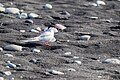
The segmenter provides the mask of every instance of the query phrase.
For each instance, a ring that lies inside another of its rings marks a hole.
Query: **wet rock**
[[[40,50],[38,49],[33,49],[32,52],[36,53],[40,53]]]
[[[7,64],[8,68],[16,68],[17,66],[9,61],[7,61],[8,63]]]
[[[69,16],[70,17],[71,16],[69,12],[65,11],[60,12],[61,15]]]
[[[18,45],[10,44],[12,45],[8,45],[4,47],[5,50],[14,51],[22,51],[22,49],[23,47]]]
[[[52,9],[53,8],[51,4],[46,4],[42,7],[45,9]]]
[[[119,59],[111,58],[109,59],[105,59],[107,60],[102,61],[102,63],[106,63],[115,64],[120,64],[120,60]]]
[[[3,48],[0,47],[0,51],[3,51]]]
[[[31,13],[27,16],[30,18],[38,18],[39,16],[39,15],[35,13]]]
[[[46,70],[50,73],[56,75],[64,75],[64,73],[59,71],[53,70]]]
[[[13,57],[13,55],[11,54],[4,54],[4,55],[9,57]]]
[[[60,24],[55,24],[55,28],[61,29],[62,30],[66,29],[66,27]]]
[[[25,23],[28,23],[33,24],[34,23],[33,20],[29,19],[25,20]]]
[[[80,65],[82,64],[82,62],[78,60],[75,60],[74,63],[76,63]]]
[[[18,14],[19,14],[20,10],[17,8],[6,8],[5,11],[5,13]]]
[[[84,40],[88,41],[91,37],[92,36],[86,35],[82,35],[81,37],[80,35],[80,40]]]

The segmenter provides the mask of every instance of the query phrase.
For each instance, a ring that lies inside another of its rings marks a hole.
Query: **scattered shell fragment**
[[[87,40],[87,41],[92,37],[89,35],[82,35],[81,37],[80,35],[80,40]]]
[[[76,71],[76,70],[72,68],[68,68],[68,71]]]
[[[7,13],[15,14],[19,14],[20,10],[17,8],[6,8],[5,11]]]
[[[39,27],[37,27],[36,30],[41,31],[43,30]]]
[[[16,51],[22,51],[22,46],[11,44],[12,45],[8,45],[4,47],[5,50]]]
[[[0,6],[0,12],[5,12],[5,8]]]
[[[73,56],[74,59],[78,59],[80,57],[77,56]]]
[[[45,4],[43,7],[43,8],[48,9],[52,9],[53,8],[51,4]]]
[[[120,60],[119,59],[111,58],[109,59],[104,60],[106,61],[102,61],[102,63],[107,63],[116,64],[120,64]]]
[[[61,29],[62,30],[66,29],[66,27],[60,24],[55,24],[55,28]]]
[[[93,17],[89,17],[89,19],[96,20],[99,18],[97,17],[91,16]]]
[[[38,18],[39,16],[39,15],[35,13],[31,13],[27,16],[30,18]]]
[[[38,49],[33,49],[32,52],[39,53],[41,51]]]
[[[67,53],[63,53],[66,55],[71,55],[71,52],[65,52]]]
[[[53,74],[56,75],[63,75],[64,73],[59,71],[53,70],[48,70],[48,72]]]
[[[9,57],[13,57],[13,55],[11,54],[4,54],[4,55]]]
[[[31,29],[30,32],[38,33],[40,32],[34,29]]]
[[[27,13],[22,13],[17,16],[17,17],[21,19],[25,19],[28,18],[28,17]]]
[[[3,51],[3,48],[0,47],[0,51]]]
[[[20,30],[20,32],[24,33],[26,31],[24,30]]]
[[[2,77],[0,77],[0,80],[4,80],[4,78]]]
[[[96,2],[98,6],[101,5],[106,5],[106,3],[105,2],[101,0],[97,0]]]
[[[78,60],[75,60],[74,62],[80,65],[82,64],[82,62]]]
[[[16,68],[17,66],[9,61],[6,62],[8,62],[7,65],[9,68]]]
[[[8,76],[12,74],[10,71],[5,71],[2,73]]]
[[[29,19],[25,20],[25,23],[29,23],[33,24],[34,23],[33,20]]]

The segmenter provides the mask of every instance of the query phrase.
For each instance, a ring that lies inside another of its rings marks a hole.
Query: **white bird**
[[[44,43],[45,45],[49,45],[48,42],[55,42],[56,40],[54,36],[54,30],[52,29],[47,28],[49,29],[45,31],[40,35],[39,36],[32,38],[28,38],[27,40],[23,40],[20,42],[26,43],[27,42],[31,42],[38,41]]]

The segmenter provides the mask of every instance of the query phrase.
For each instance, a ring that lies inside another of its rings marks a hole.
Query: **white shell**
[[[95,20],[99,18],[97,17],[91,16],[93,17],[89,17],[89,18]]]
[[[13,57],[13,55],[9,54],[4,54],[4,55],[9,57]]]
[[[12,45],[8,45],[4,47],[4,49],[12,51],[22,51],[22,46],[11,44]]]
[[[45,4],[44,8],[47,9],[52,9],[52,5],[50,4]]]
[[[0,6],[0,12],[5,12],[5,8]]]
[[[64,73],[59,71],[53,70],[49,70],[49,72],[55,75],[63,75]]]
[[[4,78],[2,77],[0,77],[0,80],[4,80]]]
[[[3,48],[0,47],[0,51],[3,51]]]
[[[60,24],[55,24],[55,28],[61,29],[62,30],[66,29],[66,27]]]
[[[99,5],[106,5],[106,3],[105,2],[101,0],[97,0],[96,3]]]
[[[81,37],[80,35],[80,40],[88,40],[92,37],[91,36],[87,35],[82,35]]]
[[[26,31],[24,30],[20,30],[20,32],[24,33]]]
[[[10,71],[4,71],[3,73],[8,76],[12,74]]]
[[[31,29],[30,31],[35,33],[39,33],[40,32],[34,29]]]
[[[39,15],[34,13],[31,13],[27,16],[30,18],[35,18],[39,17]]]
[[[73,56],[74,59],[78,59],[80,57],[77,56]]]
[[[71,55],[71,52],[65,52],[67,53],[63,53],[66,55]]]
[[[107,63],[116,64],[120,64],[120,60],[119,59],[111,58],[109,59],[105,59],[107,60],[103,61],[103,63]]]
[[[74,62],[80,65],[82,64],[82,62],[78,60],[75,60]]]
[[[33,49],[32,51],[36,53],[39,53],[41,51],[38,49]]]
[[[56,28],[52,27],[50,27],[49,29],[54,30],[54,33],[57,33],[58,31]],[[46,29],[45,27],[44,31],[48,30],[48,29],[47,27]]]
[[[19,11],[21,11],[17,8],[6,8],[5,11],[6,13],[19,14]]]
[[[18,15],[18,18],[23,19],[29,18],[28,17],[27,13],[22,13]]]
[[[71,68],[69,68],[68,71],[77,71],[75,69]]]

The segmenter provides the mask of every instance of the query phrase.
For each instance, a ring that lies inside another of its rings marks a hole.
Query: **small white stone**
[[[0,51],[3,51],[3,48],[0,47]]]
[[[52,9],[52,5],[50,4],[45,4],[45,6],[43,6],[43,8],[48,9]]]
[[[5,12],[5,8],[0,6],[0,12]]]
[[[49,70],[47,71],[55,75],[63,75],[64,73],[59,71],[53,70]]]
[[[69,68],[68,71],[77,71],[75,69],[71,68]]]
[[[36,30],[41,31],[42,31],[40,27],[37,27]]]
[[[0,77],[0,80],[4,80],[4,78],[2,77]]]
[[[40,32],[34,29],[31,29],[30,32],[38,33]]]
[[[97,17],[91,16],[93,17],[88,17],[93,20],[97,20],[99,18]]]
[[[120,60],[119,59],[111,58],[109,59],[105,59],[107,60],[103,61],[103,63],[107,63],[116,64],[120,64]]]
[[[24,33],[26,31],[24,30],[20,30],[20,32]]]
[[[71,52],[65,52],[67,53],[63,53],[66,55],[71,55]]]
[[[17,8],[6,8],[5,11],[7,13],[15,14],[19,14],[19,11],[21,11]]]
[[[97,0],[96,2],[98,6],[101,5],[106,5],[106,3],[105,2],[101,0]]]
[[[40,53],[40,50],[38,49],[33,49],[32,52],[39,53]]]
[[[28,17],[27,13],[22,13],[18,15],[18,18],[23,19],[29,18]]]
[[[4,47],[5,50],[16,51],[22,51],[22,46],[11,44],[12,45],[8,45]]]
[[[74,59],[78,59],[80,57],[77,56],[73,56]]]
[[[9,57],[13,57],[13,55],[11,54],[4,54],[4,55]]]
[[[39,15],[35,13],[31,13],[27,16],[30,18],[38,18],[39,16]]]
[[[62,30],[66,29],[66,27],[60,24],[55,24],[55,28],[61,29]]]
[[[12,74],[10,71],[4,71],[3,73],[8,76]]]
[[[82,62],[78,60],[75,60],[74,62],[80,65],[82,64]]]
[[[89,35],[82,35],[81,37],[80,35],[80,40],[88,40],[92,37]]]

